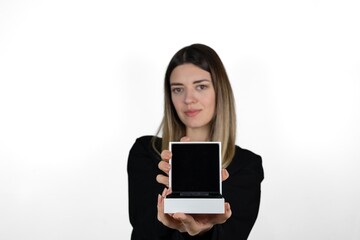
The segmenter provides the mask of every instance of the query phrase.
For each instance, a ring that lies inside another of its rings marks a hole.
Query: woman
[[[162,134],[162,138],[155,136],[144,136],[137,139],[130,151],[128,162],[129,192],[129,211],[130,221],[133,227],[131,240],[160,239],[218,239],[225,240],[236,239],[240,240],[247,239],[257,217],[260,201],[260,185],[264,177],[263,172],[261,157],[251,152],[235,145],[236,120],[233,93],[224,67],[217,53],[208,46],[201,44],[193,44],[180,50],[174,55],[169,64],[165,76],[165,106],[163,120],[159,130]],[[225,202],[225,214],[195,214],[191,215],[182,213],[164,214],[164,198],[172,191],[168,189],[168,174],[171,166],[168,162],[171,157],[171,152],[167,150],[170,141],[185,141],[220,141],[222,145],[223,184],[222,191]]]

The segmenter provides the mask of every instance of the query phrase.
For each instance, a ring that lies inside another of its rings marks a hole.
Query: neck
[[[209,129],[207,128],[204,129],[204,128],[199,129],[195,128],[188,128],[186,131],[186,136],[190,138],[190,141],[194,142],[195,141],[208,141],[210,140],[209,133]]]

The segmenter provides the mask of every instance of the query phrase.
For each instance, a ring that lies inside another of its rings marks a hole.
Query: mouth
[[[194,117],[202,110],[189,110],[184,112],[187,117]]]

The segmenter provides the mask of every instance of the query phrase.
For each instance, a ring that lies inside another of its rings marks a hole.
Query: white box
[[[164,213],[175,213],[180,212],[190,214],[219,214],[224,213],[224,199],[222,195],[221,164],[221,142],[170,142],[169,149],[172,153],[172,157],[169,162],[171,166],[169,174],[169,186],[172,190],[171,196],[166,197],[164,201]]]
[[[165,198],[164,207],[164,213],[176,213],[178,212],[192,214],[224,214],[224,198]]]

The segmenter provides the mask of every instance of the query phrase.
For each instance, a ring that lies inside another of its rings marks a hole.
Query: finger
[[[204,230],[203,227],[205,226],[200,226],[200,225],[196,223],[195,219],[190,215],[182,213],[175,213],[173,217],[182,223],[182,224],[185,229],[185,230],[189,235],[194,236],[198,234]]]
[[[169,161],[169,160],[172,156],[172,155],[171,151],[167,150],[163,150],[161,153],[161,159],[167,162]]]
[[[192,222],[193,221],[195,220],[189,215],[182,213],[175,213],[174,215],[173,213],[173,218],[180,221],[184,224],[188,224]]]
[[[169,189],[165,188],[164,189],[161,195],[164,199],[165,198],[168,190]]]
[[[212,223],[215,225],[216,224],[222,224],[224,223],[231,217],[232,213],[230,205],[227,201],[224,205],[225,212],[223,213],[225,214],[219,214],[215,215],[213,221],[212,219]]]
[[[176,213],[172,214],[168,214],[175,223],[173,224],[177,227],[173,227],[176,229],[181,232],[187,232],[187,230],[184,225],[181,221],[177,219],[177,217],[176,216],[180,213]]]
[[[158,211],[163,209],[162,201],[163,201],[162,195],[158,194],[158,198],[157,205]]]
[[[167,162],[165,161],[161,161],[158,163],[158,167],[159,169],[167,174],[169,174],[170,169],[171,165]]]
[[[181,138],[180,141],[181,142],[189,142],[190,140],[190,138],[186,136],[185,136]]]
[[[183,225],[180,221],[178,221],[172,217],[172,214],[165,214],[164,211],[164,200],[166,195],[170,193],[171,193],[171,189],[164,188],[164,189],[161,195],[159,193],[158,195],[157,214],[157,216],[158,220],[166,226],[173,229],[176,229],[181,232],[185,232],[185,229]]]
[[[229,175],[228,171],[226,169],[222,169],[221,176],[222,174],[222,181],[224,181],[228,179]]]
[[[159,183],[164,185],[168,187],[169,185],[169,179],[168,177],[161,174],[158,174],[156,177],[156,181]]]
[[[225,204],[225,213],[226,219],[230,218],[232,214],[231,208],[229,203],[227,201]]]
[[[163,223],[165,225],[169,225],[171,224],[168,218],[164,212],[164,196],[167,190],[165,188],[162,194],[158,194],[157,212],[157,217],[159,221]]]
[[[164,204],[162,195],[158,194],[157,210],[157,217],[159,221],[164,222],[165,217],[164,210]]]

